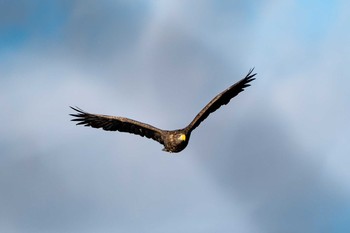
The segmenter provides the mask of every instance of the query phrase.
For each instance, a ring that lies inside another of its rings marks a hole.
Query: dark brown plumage
[[[78,113],[69,115],[76,117],[71,121],[78,121],[77,125],[90,126],[94,128],[101,128],[108,131],[115,131],[126,132],[138,135],[152,139],[164,145],[164,151],[171,152],[180,152],[186,147],[189,141],[191,133],[199,124],[209,116],[209,114],[215,111],[223,105],[226,105],[230,100],[241,92],[251,84],[248,84],[256,78],[253,77],[257,74],[252,74],[253,70],[252,68],[246,76],[246,77],[231,86],[219,94],[214,98],[202,109],[188,126],[182,129],[169,131],[160,129],[150,125],[127,118],[97,114],[92,114],[84,111],[78,108],[70,107]]]

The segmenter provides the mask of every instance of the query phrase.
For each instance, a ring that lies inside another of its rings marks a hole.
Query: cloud
[[[3,231],[23,232],[56,231],[94,232],[98,231],[147,232],[215,232],[316,232],[328,228],[332,232],[345,232],[349,225],[344,219],[349,209],[347,155],[347,110],[346,73],[343,67],[349,59],[347,49],[343,46],[349,33],[344,26],[349,17],[342,4],[335,8],[339,13],[332,23],[324,23],[318,43],[312,44],[296,20],[301,6],[292,1],[277,3],[273,1],[257,3],[238,1],[230,2],[196,1],[127,1],[63,1],[50,5],[39,2],[11,9],[31,15],[41,8],[56,12],[52,18],[44,15],[45,23],[37,19],[26,25],[25,20],[6,18],[6,25],[21,25],[29,36],[20,46],[1,45],[9,52],[1,56],[0,83],[0,106],[3,110],[0,139],[1,161],[0,183],[1,225]],[[76,105],[90,112],[125,116],[141,120],[162,128],[184,127],[213,96],[245,75],[252,66],[256,66],[257,78],[250,87],[231,102],[210,116],[193,134],[188,148],[179,155],[166,155],[156,142],[129,134],[111,133],[76,126],[70,121],[68,105]],[[47,25],[47,30],[35,29]]]

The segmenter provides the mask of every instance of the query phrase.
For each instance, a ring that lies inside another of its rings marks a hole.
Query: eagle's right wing
[[[149,138],[159,142],[159,143],[164,144],[162,136],[162,130],[150,125],[140,122],[127,118],[122,117],[112,116],[97,114],[92,114],[84,111],[78,108],[70,107],[78,113],[74,114],[69,114],[75,118],[71,121],[78,121],[77,125],[90,126],[94,128],[101,128],[107,131],[113,131],[126,132]]]

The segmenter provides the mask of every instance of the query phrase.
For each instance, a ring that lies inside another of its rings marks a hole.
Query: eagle
[[[163,151],[174,153],[182,151],[188,144],[192,131],[199,126],[201,122],[205,120],[209,115],[224,105],[228,104],[232,98],[236,96],[251,84],[248,84],[255,79],[254,77],[256,73],[252,74],[254,68],[249,70],[248,74],[244,78],[232,85],[212,99],[196,116],[189,125],[184,128],[175,130],[163,130],[148,124],[124,117],[88,113],[77,107],[69,107],[77,112],[74,114],[70,114],[70,116],[74,117],[71,121],[77,122],[76,125],[80,125],[89,126],[95,128],[101,128],[107,131],[117,131],[130,133],[151,139],[152,139],[160,143],[164,146]]]

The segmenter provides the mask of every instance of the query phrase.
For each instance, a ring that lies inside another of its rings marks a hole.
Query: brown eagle
[[[255,79],[254,77],[256,73],[252,74],[254,69],[251,69],[247,75],[241,80],[231,86],[219,94],[208,103],[197,115],[189,125],[182,129],[172,130],[162,130],[151,125],[127,118],[123,117],[103,115],[99,114],[92,114],[84,111],[77,107],[70,107],[78,113],[69,115],[76,117],[71,121],[78,121],[77,125],[90,126],[94,128],[101,128],[107,131],[115,131],[126,132],[138,135],[152,139],[164,145],[163,151],[171,152],[180,152],[186,147],[189,141],[191,133],[201,122],[207,118],[209,114],[215,111],[223,105],[228,104],[230,100],[241,92],[250,85],[249,83]]]

